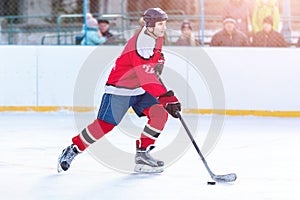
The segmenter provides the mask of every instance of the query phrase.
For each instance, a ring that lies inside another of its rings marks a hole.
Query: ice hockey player
[[[168,18],[167,14],[159,8],[150,8],[145,11],[143,17],[145,24],[126,44],[122,53],[116,61],[114,66],[109,75],[96,120],[83,129],[79,134],[72,138],[72,144],[63,150],[58,159],[58,172],[64,171],[68,170],[74,157],[76,156],[117,126],[130,107],[132,107],[135,112],[139,117],[145,116],[149,119],[141,134],[140,139],[136,141],[135,167],[133,171],[140,172],[159,173],[163,171],[164,162],[156,159],[150,155],[150,151],[154,148],[154,144],[164,127],[168,117],[168,113],[177,119],[176,111],[181,111],[181,106],[173,91],[167,91],[157,77],[157,74],[161,74],[163,69],[164,59],[162,52],[163,37],[166,31],[166,22]]]

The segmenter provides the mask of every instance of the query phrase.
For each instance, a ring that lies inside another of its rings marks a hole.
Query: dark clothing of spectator
[[[223,29],[215,34],[212,38],[210,46],[229,46],[236,47],[243,46],[247,46],[249,45],[247,36],[242,32],[237,30],[235,30],[231,33],[233,34],[229,34]]]
[[[300,38],[299,36],[298,41],[296,45],[296,47],[300,47]]]
[[[201,42],[198,40],[194,39],[194,45],[191,45],[191,41],[190,38],[184,38],[180,37],[175,43],[175,45],[180,46],[201,46]]]
[[[268,33],[267,33],[264,31],[260,31],[256,33],[253,37],[253,39],[252,46],[257,47],[287,47],[287,44],[283,36],[279,32],[275,31],[273,29]]]
[[[107,39],[105,43],[103,43],[104,45],[111,44],[115,44],[116,42],[116,41],[114,36],[111,32],[107,31],[101,34],[105,37],[107,38],[105,39]]]

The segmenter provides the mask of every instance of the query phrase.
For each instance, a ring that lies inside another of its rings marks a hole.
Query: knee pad
[[[164,127],[166,123],[168,118],[168,114],[164,107],[160,104],[155,104],[149,108],[147,113],[145,113],[149,120],[148,123],[150,126],[159,130],[162,130]]]

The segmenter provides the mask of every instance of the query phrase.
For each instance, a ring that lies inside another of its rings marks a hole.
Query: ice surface
[[[0,174],[1,180],[0,199],[35,199],[42,200],[53,199],[107,199],[111,200],[120,199],[152,199],[206,199],[230,200],[237,199],[273,199],[300,199],[300,193],[298,189],[300,162],[299,158],[300,146],[300,118],[269,118],[247,117],[226,117],[222,135],[215,148],[206,158],[211,169],[216,174],[236,173],[238,178],[234,183],[207,185],[207,181],[212,181],[192,145],[183,157],[169,167],[161,174],[156,175],[138,174],[128,174],[117,172],[102,165],[93,158],[88,151],[75,158],[69,171],[60,174],[56,172],[57,157],[64,147],[70,144],[72,138],[77,132],[74,123],[73,114],[61,112],[59,113],[0,113]],[[169,118],[165,133],[160,136],[157,149],[172,139],[172,135],[180,125],[179,121]],[[210,121],[210,116],[201,116],[201,128],[196,138],[197,143],[202,144],[201,130],[206,130]],[[134,149],[131,142],[120,142],[120,137],[117,130],[107,136],[111,140],[119,141],[122,148]],[[194,119],[190,116],[184,115],[188,123]],[[139,123],[145,123],[142,119]]]

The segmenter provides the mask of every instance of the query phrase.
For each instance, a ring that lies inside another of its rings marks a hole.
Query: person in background
[[[200,41],[196,40],[192,31],[192,27],[190,22],[188,21],[183,21],[182,25],[181,26],[181,35],[175,43],[175,45],[182,46],[199,46],[201,45]]]
[[[265,17],[270,16],[272,17],[273,23],[273,29],[278,32],[278,28],[280,19],[279,9],[277,0],[256,0],[252,17],[252,25],[253,33],[255,33],[262,30],[263,28],[263,21]]]
[[[90,13],[86,13],[86,19],[87,21],[93,18],[94,18],[92,14]]]
[[[110,29],[110,24],[108,20],[104,19],[99,19],[98,22],[99,30],[99,34],[103,36],[107,39],[105,43],[103,43],[104,45],[111,44],[115,44],[116,42],[114,35],[110,32],[109,27]]]
[[[86,24],[87,28],[86,29],[86,36],[82,38],[81,45],[98,45],[103,44],[107,40],[98,30],[98,23],[96,19],[91,15],[87,15],[86,20]],[[83,31],[84,33],[84,30]]]
[[[287,47],[287,44],[282,34],[277,31],[276,32],[273,28],[273,19],[271,16],[267,16],[269,17],[264,18],[263,23],[263,30],[256,33],[255,34],[253,37],[253,39],[252,46],[257,47]]]
[[[247,36],[242,32],[238,30],[236,30],[236,20],[230,17],[226,17],[223,22],[223,29],[215,34],[213,36],[211,40],[210,46],[230,46],[235,47],[248,46],[249,44]]]
[[[252,29],[251,24],[251,16],[250,5],[247,0],[228,0],[224,7],[223,13],[223,17],[230,16],[236,21],[236,29],[242,32],[247,36],[249,37],[249,31],[250,33]]]

